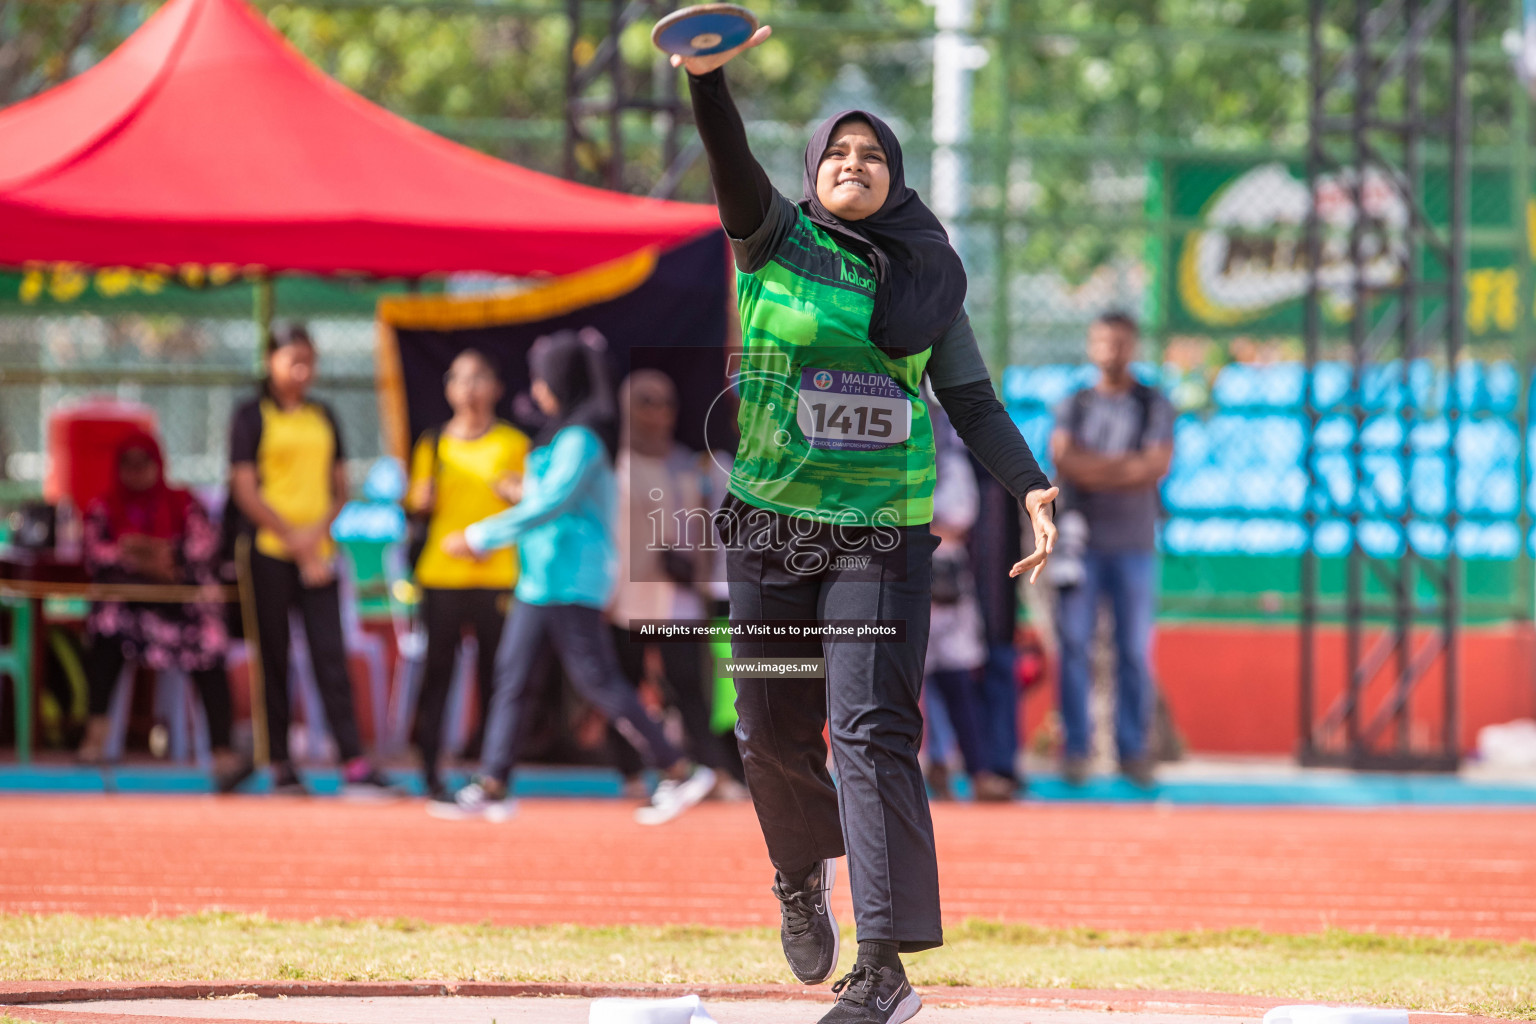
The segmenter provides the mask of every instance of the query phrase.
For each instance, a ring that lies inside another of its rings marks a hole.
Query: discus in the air
[[[685,57],[705,56],[730,50],[746,42],[758,28],[758,20],[752,11],[734,4],[712,3],[682,8],[660,19],[652,32],[652,42],[664,52]]]

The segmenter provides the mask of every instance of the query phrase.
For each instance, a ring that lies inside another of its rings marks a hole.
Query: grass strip
[[[87,917],[71,915],[0,915],[0,980],[145,981],[200,980],[455,981],[728,984],[789,982],[775,930],[689,927],[626,927],[434,925],[408,920],[273,920],[260,915],[210,912],[178,917]],[[1536,1020],[1536,943],[1397,936],[1332,930],[1296,936],[1247,931],[1128,933],[969,921],[948,931],[944,947],[905,958],[911,980],[917,985],[1191,991],[1260,995],[1299,1001],[1339,1001]],[[851,965],[854,945],[851,929],[844,934],[844,969]]]

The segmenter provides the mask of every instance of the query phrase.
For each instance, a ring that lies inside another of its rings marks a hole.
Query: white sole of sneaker
[[[900,1024],[913,1018],[918,1013],[922,1006],[922,1001],[919,994],[913,989],[894,1009],[887,1024]]]
[[[835,858],[823,861],[825,885],[822,897],[825,903],[826,915],[833,931],[834,939],[834,946],[831,961],[831,968],[826,976],[812,984],[822,984],[836,971],[840,956],[840,931],[830,903],[831,894],[835,883],[837,864]]]
[[[516,807],[509,801],[504,801],[497,805],[489,806],[482,810],[468,810],[453,804],[436,801],[429,801],[426,808],[429,816],[442,820],[455,821],[483,820],[493,823],[501,823],[509,820],[516,814]]]

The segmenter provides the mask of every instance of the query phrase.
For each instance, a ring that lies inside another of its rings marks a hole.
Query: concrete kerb
[[[363,981],[201,981],[133,982],[24,981],[0,983],[0,1011],[50,1004],[108,1000],[207,999],[244,995],[265,998],[290,997],[443,997],[533,998],[564,997],[589,998],[615,997],[667,998],[696,993],[706,1001],[785,1000],[832,1002],[831,991],[791,985],[740,985],[608,984],[456,981],[371,982]],[[934,1006],[995,1005],[1112,1013],[1168,1013],[1244,1018],[1262,1017],[1267,1010],[1296,1000],[1232,994],[1172,991],[1043,989],[918,986],[927,1003]],[[1409,1024],[1503,1024],[1499,1019],[1466,1015],[1411,1012]]]

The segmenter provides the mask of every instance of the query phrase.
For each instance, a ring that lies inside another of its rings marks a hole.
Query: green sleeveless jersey
[[[932,425],[919,387],[932,349],[897,359],[882,351],[868,338],[876,285],[872,269],[795,207],[795,220],[762,268],[737,274],[738,302],[743,331],[738,448],[729,489],[745,503],[789,515],[854,525],[917,525],[931,522],[936,474]]]

